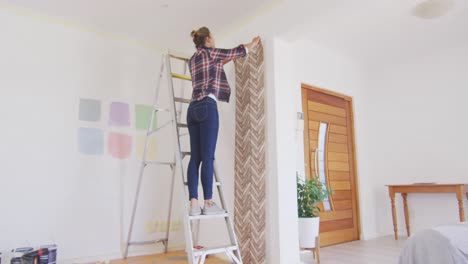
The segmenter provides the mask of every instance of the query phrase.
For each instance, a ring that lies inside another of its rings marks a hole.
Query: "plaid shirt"
[[[195,53],[191,58],[189,62],[192,79],[193,92],[192,93],[192,100],[200,101],[211,93],[220,101],[229,102],[231,90],[226,77],[223,67],[223,60],[229,60],[245,56],[246,54],[246,48],[242,45],[241,45],[233,49],[221,49],[215,48],[199,47]]]

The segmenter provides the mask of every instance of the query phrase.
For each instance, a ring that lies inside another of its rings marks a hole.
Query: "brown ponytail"
[[[207,27],[203,27],[197,30],[193,30],[191,33],[191,36],[196,47],[197,48],[201,47],[201,46],[205,45],[206,38],[210,36],[210,32],[208,28]]]

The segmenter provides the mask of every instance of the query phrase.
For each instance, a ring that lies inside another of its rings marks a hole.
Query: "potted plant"
[[[298,177],[297,178],[298,213],[299,219],[299,243],[301,248],[315,248],[316,239],[319,234],[319,223],[320,221],[319,216],[320,208],[316,205],[328,197],[329,193],[318,177],[314,177],[308,180],[304,180]]]

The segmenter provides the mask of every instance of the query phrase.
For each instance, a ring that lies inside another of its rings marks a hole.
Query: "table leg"
[[[465,221],[464,209],[463,198],[463,190],[461,187],[458,191],[457,189],[457,194],[456,192],[458,202],[459,212],[460,221],[463,222]],[[468,194],[467,195],[468,197]]]
[[[409,238],[410,234],[410,226],[409,217],[407,201],[407,193],[402,193],[403,202],[404,206],[404,210],[405,222],[407,231],[407,235]]]
[[[317,263],[320,264],[320,240],[318,235],[316,238],[316,249],[317,259]]]
[[[390,188],[389,192],[391,201],[392,213],[393,222],[394,230],[394,234],[395,240],[398,240],[398,235],[397,218],[395,204],[395,193]]]

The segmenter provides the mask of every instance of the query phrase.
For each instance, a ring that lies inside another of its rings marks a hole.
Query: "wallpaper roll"
[[[263,48],[260,44],[256,49],[249,52],[248,56],[235,61],[236,81],[236,121],[235,154],[235,227],[240,244],[243,263],[248,264],[266,264],[266,186],[265,133],[264,64]]]

